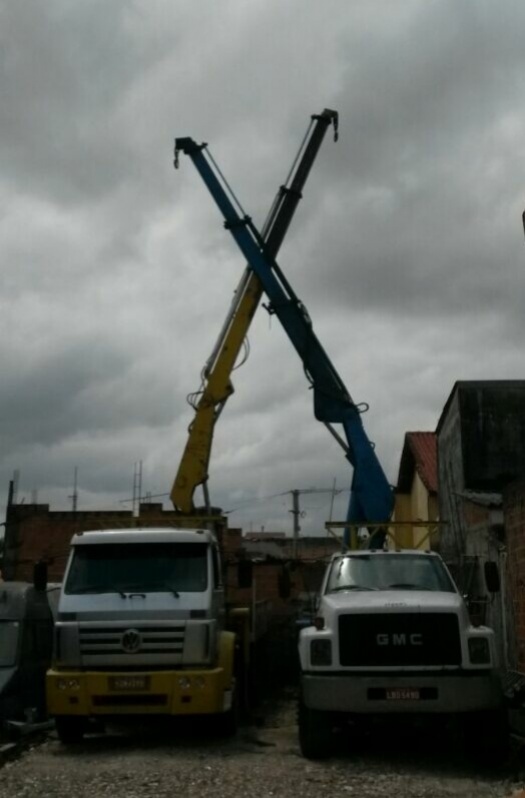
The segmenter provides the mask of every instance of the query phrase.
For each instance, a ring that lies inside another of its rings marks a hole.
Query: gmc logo
[[[423,645],[422,634],[418,633],[407,634],[405,633],[394,633],[390,634],[376,634],[376,643],[380,646],[419,646]]]

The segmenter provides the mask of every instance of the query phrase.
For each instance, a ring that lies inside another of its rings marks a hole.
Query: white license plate
[[[123,676],[109,677],[109,689],[113,691],[139,691],[148,689],[150,682],[150,676]]]
[[[420,700],[420,690],[415,688],[397,688],[395,689],[386,689],[386,699],[389,700],[399,701],[408,700]]]

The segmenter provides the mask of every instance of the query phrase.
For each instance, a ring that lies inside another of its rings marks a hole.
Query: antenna
[[[334,503],[336,495],[337,495],[336,486],[336,479],[334,476],[331,499],[329,515],[329,521],[332,521]],[[328,529],[327,527],[326,534],[328,535],[330,534]]]

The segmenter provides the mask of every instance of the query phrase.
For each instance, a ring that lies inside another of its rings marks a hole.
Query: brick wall
[[[74,533],[108,526],[112,527],[131,526],[132,517],[130,512],[112,512],[108,513],[90,512],[83,513],[63,512],[49,512],[49,505],[12,505],[7,509],[6,520],[3,569],[3,578],[11,580],[31,581],[34,563],[41,559],[48,562],[50,581],[61,581],[67,559],[70,541]]]
[[[312,563],[298,562],[292,567],[287,563],[266,561],[254,564],[252,588],[238,588],[236,581],[236,566],[232,563],[228,568],[228,583],[229,595],[233,603],[238,604],[249,605],[254,601],[269,601],[272,608],[272,614],[276,616],[285,616],[294,615],[302,610],[303,606],[313,599],[320,586],[325,567],[324,562]],[[283,598],[280,594],[280,584],[284,572],[288,573],[290,593],[289,598]]]
[[[48,504],[15,504],[8,507],[6,515],[4,554],[2,572],[5,579],[12,580],[31,581],[34,562],[42,559],[48,562],[49,581],[61,581],[67,560],[71,538],[74,534],[85,531],[107,528],[123,528],[163,526],[167,527],[180,525],[180,520],[174,511],[164,511],[161,504],[145,503],[140,506],[139,515],[136,519],[130,511],[92,511],[80,512],[64,511],[50,511]],[[242,533],[240,529],[231,529],[221,536],[225,550],[229,553],[239,549]]]

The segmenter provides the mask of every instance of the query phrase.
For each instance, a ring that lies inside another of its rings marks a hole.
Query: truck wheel
[[[238,686],[236,683],[233,688],[232,704],[230,709],[227,712],[216,715],[215,718],[214,729],[220,737],[233,737],[237,732],[239,723],[240,709],[240,699]]]
[[[55,716],[55,726],[60,742],[66,745],[71,744],[76,744],[81,742],[83,738],[85,730],[85,723],[84,718],[82,718],[71,716]]]
[[[497,709],[471,714],[466,722],[465,733],[465,742],[469,755],[476,760],[491,767],[497,767],[503,765],[509,754],[509,729],[507,715],[503,709]]]
[[[332,730],[331,717],[330,713],[309,708],[300,699],[298,717],[299,735],[299,742],[302,755],[309,759],[320,759],[327,758],[331,752]]]

